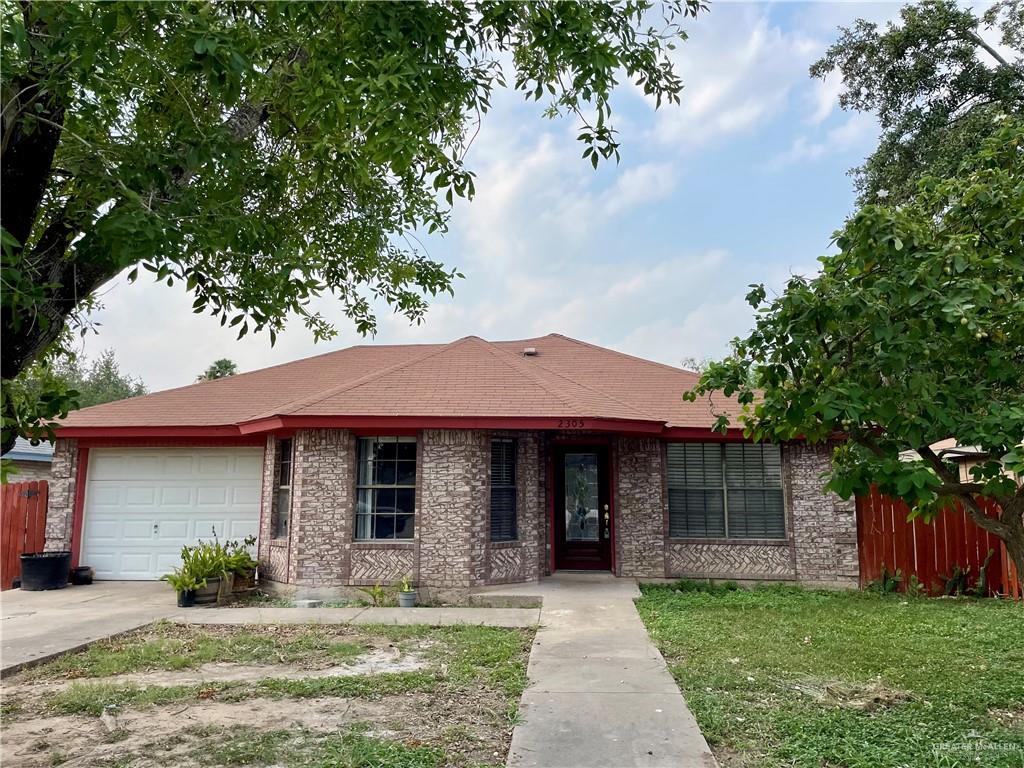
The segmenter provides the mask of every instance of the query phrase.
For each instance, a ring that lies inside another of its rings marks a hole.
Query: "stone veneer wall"
[[[356,444],[354,436],[348,430],[313,429],[297,431],[293,439],[295,450],[292,468],[292,505],[290,527],[289,581],[294,584],[313,587],[340,586],[347,584],[349,579],[348,549],[353,536],[356,471]]]
[[[461,430],[423,430],[418,450],[419,468],[417,534],[419,549],[419,580],[436,588],[464,588],[486,583],[486,543],[489,539],[489,480],[490,449],[488,432]]]
[[[56,439],[51,466],[51,475],[48,482],[48,504],[45,528],[45,541],[44,550],[49,551],[62,551],[71,549],[74,504],[79,457],[78,441],[73,439]]]
[[[616,571],[621,576],[660,578],[665,577],[665,528],[666,524],[665,509],[663,445],[659,440],[649,439],[619,438],[615,445],[615,463],[618,471],[615,486],[615,525]]]
[[[845,501],[833,493],[823,493],[821,475],[829,469],[833,444],[820,445],[790,445],[786,449],[789,483],[789,502],[794,542],[796,579],[801,583],[831,585],[857,586],[859,579],[859,566],[855,501],[852,497]]]

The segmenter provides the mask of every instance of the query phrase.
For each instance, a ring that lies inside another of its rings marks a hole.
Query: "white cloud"
[[[814,125],[819,125],[829,117],[838,105],[839,97],[844,88],[843,80],[840,75],[834,73],[828,75],[823,79],[814,79],[813,84],[813,93],[814,109],[809,121]]]
[[[673,55],[685,84],[680,105],[662,107],[657,116],[653,135],[660,142],[682,149],[692,148],[725,136],[750,130],[779,114],[786,105],[791,89],[806,80],[808,66],[824,48],[823,42],[798,30],[784,30],[770,19],[771,7],[752,5],[714,5],[711,13],[700,16],[689,31],[690,36]]]
[[[775,155],[766,162],[765,167],[770,170],[778,170],[786,166],[797,163],[814,161],[828,155],[850,153],[860,149],[866,155],[874,144],[878,129],[877,122],[873,116],[862,113],[853,113],[841,123],[825,131],[823,136],[817,140],[809,138],[806,134],[795,137],[788,149]]]

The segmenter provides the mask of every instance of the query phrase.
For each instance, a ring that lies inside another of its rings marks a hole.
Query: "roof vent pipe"
[[[523,356],[536,356],[538,353],[536,347],[525,347],[523,350]]]

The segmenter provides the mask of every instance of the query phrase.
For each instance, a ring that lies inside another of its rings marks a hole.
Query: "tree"
[[[68,377],[70,385],[79,392],[78,407],[83,408],[123,399],[145,395],[148,391],[141,379],[122,372],[116,360],[113,349],[106,349],[91,364],[82,365],[75,362],[68,366]]]
[[[594,164],[619,154],[609,98],[622,72],[658,101],[678,101],[681,84],[667,53],[685,35],[680,21],[703,10],[702,0],[663,0],[659,14],[648,0],[602,2],[308,3],[61,3],[3,0],[2,99],[2,277],[0,315],[3,337],[2,379],[7,384],[54,343],[98,286],[128,268],[130,281],[146,272],[193,293],[195,312],[207,311],[244,333],[266,329],[272,342],[290,313],[300,316],[318,340],[335,334],[331,323],[308,306],[311,298],[332,294],[361,333],[374,331],[370,299],[380,298],[413,321],[421,322],[429,296],[451,291],[458,274],[416,248],[416,231],[444,232],[454,197],[472,197],[475,185],[464,159],[494,90],[505,85],[505,61],[515,89],[535,100],[547,99],[546,115],[574,114],[580,121],[584,156]],[[14,419],[12,402],[4,398],[4,423]]]
[[[25,395],[32,397],[31,389],[39,392],[56,389],[74,393],[69,396],[73,403],[72,408],[83,408],[147,394],[147,389],[141,379],[122,372],[113,349],[106,349],[92,362],[76,357],[65,357],[53,362],[35,364],[19,380],[19,384],[29,390]]]
[[[238,373],[237,364],[231,360],[224,357],[213,362],[202,374],[197,377],[197,382],[210,381],[226,377],[232,376]]]
[[[873,483],[884,493],[904,499],[925,521],[955,502],[961,502],[977,525],[1002,539],[1020,574],[1024,572],[1024,489],[1006,473],[1024,474],[1024,139],[1024,120],[1010,119],[948,178],[925,176],[912,200],[900,206],[865,204],[837,235],[838,253],[821,258],[822,270],[815,278],[793,277],[780,297],[768,300],[763,286],[754,286],[747,300],[758,312],[755,328],[746,338],[734,340],[734,356],[709,367],[688,400],[718,389],[737,397],[744,407],[741,422],[747,434],[757,440],[806,439],[815,443],[844,435],[834,452],[827,486],[844,497],[867,493]],[[988,459],[972,470],[968,481],[928,446],[950,436],[984,451]],[[993,499],[1002,507],[998,519],[985,516],[977,498]],[[716,426],[724,428],[730,421],[722,414]],[[920,459],[907,460],[907,451],[916,452]]]
[[[11,408],[15,421],[9,426],[4,423],[4,436],[19,434],[35,444],[44,440],[52,440],[52,428],[48,420],[65,415],[72,410],[146,394],[147,390],[141,379],[122,373],[112,349],[106,349],[91,363],[81,360],[77,354],[64,352],[56,356],[48,355],[35,362],[14,381],[7,384],[4,395]],[[6,461],[0,465],[0,480],[6,481],[9,465]],[[69,340],[65,340],[65,347],[70,348]]]
[[[1005,0],[990,7],[980,19],[973,10],[950,0],[930,0],[902,8],[900,25],[891,23],[881,32],[876,24],[859,19],[851,28],[841,28],[839,38],[810,70],[812,77],[842,76],[844,89],[839,98],[842,108],[876,113],[882,129],[879,147],[853,172],[861,202],[902,201],[916,195],[918,181],[926,174],[953,175],[964,157],[979,149],[984,139],[994,133],[1002,114],[1024,115],[1024,5],[1018,0]],[[984,38],[985,27],[994,30],[988,37],[1002,44],[1002,51]]]

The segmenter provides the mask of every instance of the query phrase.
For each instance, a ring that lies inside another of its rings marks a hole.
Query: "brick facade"
[[[795,444],[782,447],[784,493],[786,506],[786,539],[776,541],[668,540],[666,576],[673,578],[682,577],[766,581],[790,581],[813,585],[840,587],[857,585],[859,573],[855,509],[854,500],[842,501],[837,495],[823,493],[821,476],[829,467],[832,445],[803,445]]]
[[[615,485],[616,513],[615,541],[617,554],[616,571],[619,575],[654,578],[665,577],[665,512],[667,503],[664,490],[663,442],[653,439],[620,438],[616,444],[614,465],[618,465]]]
[[[485,545],[489,538],[489,465],[490,459],[488,433],[468,430],[423,430],[418,453],[420,482],[418,489],[419,511],[417,525],[419,552],[419,577],[421,581],[442,588],[465,588],[485,583]]]
[[[854,498],[844,501],[833,493],[823,494],[821,475],[829,469],[833,446],[792,445],[787,447],[789,505],[792,524],[790,529],[794,540],[795,577],[800,583],[854,586],[858,584],[859,568],[855,503]]]
[[[462,590],[486,584],[531,581],[550,572],[552,557],[548,491],[553,433],[470,430],[424,430],[417,435],[416,529],[412,541],[354,541],[357,439],[350,431],[337,429],[301,429],[294,434],[290,524],[287,536],[271,538],[271,520],[277,495],[275,463],[278,440],[267,440],[263,475],[259,554],[262,576],[289,589],[326,593],[379,583],[390,584],[408,573],[425,590]],[[664,443],[655,438],[611,438],[611,476],[615,537],[614,568],[617,575],[641,578],[700,578],[795,581],[808,584],[855,586],[858,574],[855,504],[822,493],[820,476],[828,467],[830,446],[785,446],[782,451],[788,537],[778,541],[669,540]],[[513,436],[517,442],[517,541],[490,542],[490,439]],[[78,454],[77,441],[58,439],[53,459],[46,535],[48,551],[70,547]]]
[[[73,439],[58,439],[55,443],[54,452],[51,464],[51,475],[48,486],[48,506],[45,530],[45,551],[65,551],[71,548],[74,506],[79,456],[78,441]]]

